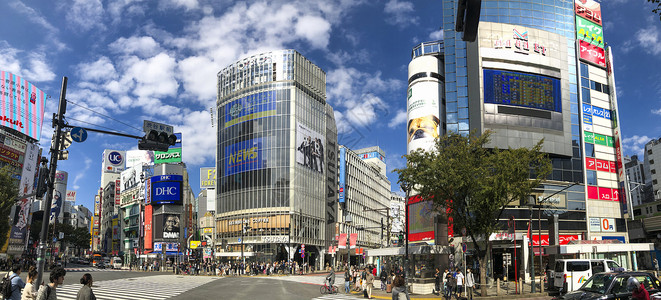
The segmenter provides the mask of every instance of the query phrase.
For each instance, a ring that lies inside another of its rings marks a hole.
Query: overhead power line
[[[142,129],[126,123],[116,119],[93,110],[89,108],[76,103],[69,100],[66,100],[67,102],[75,105],[82,108],[92,112],[94,113],[110,119],[127,126],[137,130],[140,131],[142,131]],[[107,128],[107,127],[100,126],[100,127]],[[110,130],[114,130],[116,129],[112,129]],[[100,125],[95,125],[98,126]]]

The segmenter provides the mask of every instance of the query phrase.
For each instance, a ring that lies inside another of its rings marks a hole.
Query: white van
[[[560,259],[555,262],[553,287],[562,294],[579,289],[593,274],[602,272],[623,271],[623,270],[614,260],[600,259]]]
[[[119,257],[113,257],[112,259],[112,263],[111,267],[114,269],[121,269],[122,267],[122,259]]]

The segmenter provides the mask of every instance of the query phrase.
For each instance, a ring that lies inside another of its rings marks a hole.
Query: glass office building
[[[482,1],[479,29],[476,42],[462,42],[462,33],[454,32],[456,17],[457,1],[444,0],[443,5],[443,43],[444,85],[444,110],[440,110],[440,119],[446,131],[467,134],[474,130],[478,132],[493,131],[490,147],[531,147],[543,138],[544,146],[543,151],[549,154],[554,169],[547,179],[533,194],[538,205],[542,201],[546,208],[533,214],[533,244],[543,246],[565,244],[573,240],[605,240],[614,239],[628,242],[625,219],[628,209],[625,192],[619,124],[612,66],[612,57],[604,43],[600,6],[596,1],[544,0]],[[512,216],[516,221],[517,239],[522,240],[530,218],[529,203],[514,203],[503,212],[502,227],[507,229],[507,220]],[[493,273],[503,273],[502,255],[513,249],[502,247],[493,251]],[[631,262],[620,256],[616,257],[597,251],[595,255],[619,260],[621,264],[631,266]]]
[[[326,103],[325,72],[294,50],[284,50],[259,54],[240,60],[218,72],[218,97],[217,101],[218,121],[216,226],[217,256],[230,260],[239,257],[243,246],[243,254],[250,260],[270,261],[291,259],[319,264],[323,263],[323,255],[332,226],[326,226],[335,222],[337,202],[337,134],[332,107]],[[307,256],[299,252],[304,246]]]

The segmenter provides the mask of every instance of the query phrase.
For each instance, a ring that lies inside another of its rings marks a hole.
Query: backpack
[[[11,282],[12,279],[18,275],[14,275],[10,278],[8,273],[5,277],[3,277],[1,285],[2,285],[2,294],[4,299],[8,299],[12,296],[13,290]]]

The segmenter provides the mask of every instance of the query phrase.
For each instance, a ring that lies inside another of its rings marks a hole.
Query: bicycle
[[[338,292],[338,288],[335,286],[330,286],[327,284],[328,280],[324,280],[324,284],[320,287],[320,292],[322,295],[325,294],[337,294]]]

